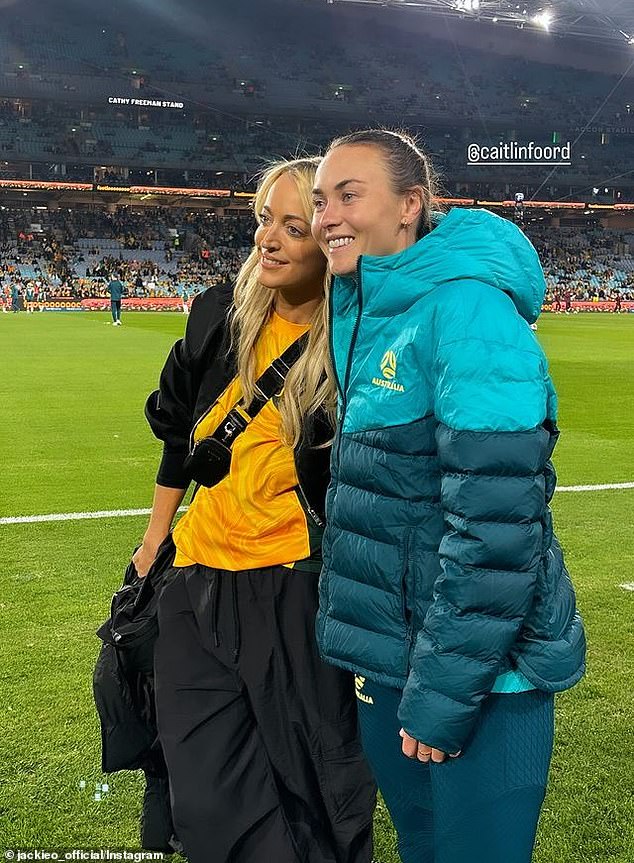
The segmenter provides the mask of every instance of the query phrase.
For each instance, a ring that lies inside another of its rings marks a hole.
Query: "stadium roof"
[[[327,3],[351,3],[396,8],[418,8],[432,14],[468,18],[521,29],[546,30],[553,33],[600,42],[631,44],[634,52],[634,0],[326,0]]]

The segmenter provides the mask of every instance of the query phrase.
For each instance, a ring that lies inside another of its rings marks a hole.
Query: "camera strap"
[[[278,357],[271,364],[260,376],[255,383],[255,395],[247,407],[234,407],[211,435],[197,442],[211,438],[229,451],[236,439],[247,427],[269,401],[281,393],[288,374],[305,349],[308,339],[308,333],[305,333],[295,341]]]

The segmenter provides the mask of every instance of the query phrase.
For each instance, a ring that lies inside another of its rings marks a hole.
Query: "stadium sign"
[[[5,189],[36,191],[88,191],[92,189],[92,183],[67,182],[8,179],[0,179],[0,188]]]
[[[108,104],[117,105],[139,107],[149,107],[166,109],[183,109],[185,103],[178,101],[151,99],[141,99],[129,97],[124,97],[108,96]]]
[[[125,193],[130,193],[132,187],[123,185],[121,186],[115,185],[99,184],[95,184],[95,191],[100,192],[112,192],[120,194]]]
[[[204,197],[219,198],[229,198],[231,194],[231,189],[209,189],[174,187],[150,186],[119,185],[103,184],[95,183],[91,188],[96,192],[105,193],[140,195],[145,197],[150,196],[166,196],[193,197],[200,198]]]
[[[27,305],[34,309],[45,311],[84,311],[81,299],[70,297],[57,297],[51,300],[35,301],[27,301]]]
[[[594,126],[582,127],[575,127],[574,131],[577,132],[584,133],[589,132],[613,134],[634,134],[634,126],[628,126],[592,125]]]
[[[175,309],[181,309],[183,301],[181,297],[173,296],[170,297],[162,296],[156,297],[135,297],[123,298],[122,303],[122,307],[124,311],[155,311]],[[109,298],[95,298],[86,298],[81,301],[82,308],[86,310],[99,311],[109,311],[111,307],[111,302]]]

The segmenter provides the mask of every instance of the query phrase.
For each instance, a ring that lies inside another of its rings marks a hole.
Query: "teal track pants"
[[[554,737],[554,695],[535,690],[522,693],[491,695],[484,702],[476,728],[460,756],[438,764],[411,760],[402,755],[397,712],[402,692],[357,678],[357,693],[363,745],[397,832],[399,851],[403,863],[530,863],[541,806],[544,799]]]

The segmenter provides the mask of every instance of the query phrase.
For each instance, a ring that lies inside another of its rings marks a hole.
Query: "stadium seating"
[[[44,287],[55,295],[104,296],[106,281],[116,274],[127,282],[129,296],[173,296],[200,291],[224,279],[233,279],[251,247],[254,226],[252,216],[231,216],[221,219],[207,213],[197,214],[181,209],[151,208],[137,212],[122,208],[113,214],[94,209],[81,208],[47,211],[26,208],[0,210],[0,290],[17,280],[23,290],[31,284]],[[173,233],[183,238],[183,250],[173,251]],[[37,224],[38,231],[31,230]]]
[[[390,18],[379,19],[358,11],[353,20],[337,9],[337,25],[315,5],[291,4],[286,0],[272,0],[257,11],[237,1],[204,18],[185,6],[178,23],[169,19],[169,13],[147,16],[142,5],[121,21],[107,4],[101,9],[103,25],[89,34],[66,8],[68,0],[50,4],[17,4],[3,10],[3,29],[0,33],[0,94],[32,100],[29,111],[16,112],[10,103],[0,104],[0,161],[42,163],[41,173],[55,171],[59,162],[72,162],[70,178],[85,179],[84,162],[95,167],[102,162],[147,171],[147,185],[155,182],[154,171],[181,170],[180,184],[193,182],[186,172],[201,171],[207,184],[219,171],[243,187],[267,159],[304,148],[314,152],[345,127],[401,121],[419,133],[435,158],[451,193],[461,184],[471,184],[471,194],[500,197],[508,194],[507,184],[535,190],[543,180],[543,171],[507,171],[502,181],[498,171],[466,164],[466,142],[481,135],[474,130],[490,128],[506,140],[518,132],[539,142],[550,143],[555,129],[562,141],[575,140],[572,167],[560,168],[541,196],[546,199],[591,187],[618,175],[624,201],[634,199],[634,160],[629,143],[634,127],[634,82],[605,74],[563,68],[429,38],[422,53],[419,35],[399,30],[390,35]],[[129,110],[107,103],[110,96],[186,100],[184,111]],[[602,135],[595,130],[601,126],[626,130]],[[592,131],[579,132],[592,119]],[[284,32],[276,25],[284,19]]]
[[[129,293],[136,296],[172,296],[199,291],[222,280],[233,279],[251,247],[254,224],[250,215],[229,215],[221,218],[206,212],[196,213],[182,209],[150,208],[138,212],[124,207],[113,214],[90,208],[76,208],[49,211],[26,208],[0,210],[0,288],[17,279],[23,287],[34,281],[62,294],[72,292],[79,296],[103,296],[106,280],[116,273],[127,282]],[[618,291],[626,299],[634,298],[634,234],[603,229],[553,228],[529,222],[525,231],[538,250],[545,272],[549,293],[568,291],[577,299],[610,298]],[[183,239],[179,250],[172,249],[174,231]],[[40,232],[29,233],[36,224]]]

